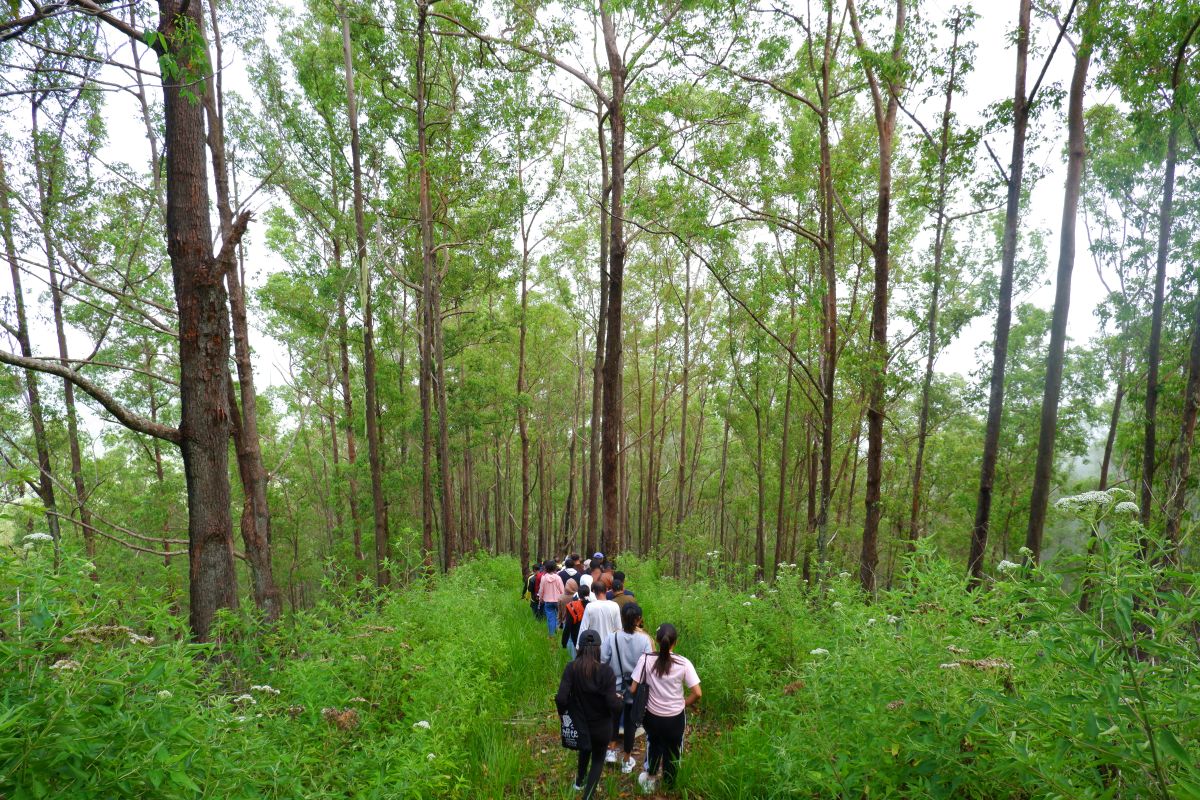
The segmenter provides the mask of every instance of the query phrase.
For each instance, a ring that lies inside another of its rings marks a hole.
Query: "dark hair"
[[[557,566],[554,559],[549,559],[545,561],[543,567],[546,572],[551,572],[558,571],[554,568]]]
[[[607,591],[608,587],[604,580],[601,578],[597,578],[592,581],[593,593],[598,595]]]
[[[623,582],[626,580],[626,574],[622,571],[616,569],[613,573],[615,579],[617,579]]]
[[[677,641],[677,630],[671,623],[663,623],[658,628],[655,635],[659,648],[654,667],[655,674],[661,677],[665,676],[673,662],[672,649]]]
[[[577,645],[577,654],[574,663],[578,665],[576,670],[580,679],[588,684],[595,684],[596,676],[601,664],[601,649],[599,644],[583,644],[584,637],[581,633]],[[608,687],[610,691],[612,687]]]
[[[612,588],[614,592],[623,590],[624,586],[623,580],[614,576],[612,583]]]
[[[589,597],[590,593],[589,584],[578,584],[578,593],[581,599]]]
[[[621,614],[622,626],[625,633],[630,634],[634,633],[637,623],[642,619],[643,613],[639,605],[635,603],[628,603],[623,608]]]

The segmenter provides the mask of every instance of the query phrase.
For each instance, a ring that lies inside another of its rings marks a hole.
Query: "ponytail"
[[[677,630],[671,623],[663,623],[658,628],[655,635],[659,650],[654,667],[655,674],[660,677],[664,677],[669,670],[673,662],[672,649],[677,641]]]

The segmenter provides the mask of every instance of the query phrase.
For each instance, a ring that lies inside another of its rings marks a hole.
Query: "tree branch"
[[[108,411],[123,425],[132,430],[177,444],[182,440],[181,432],[177,429],[151,420],[129,411],[104,389],[92,381],[60,363],[37,358],[28,358],[5,351],[0,351],[0,362],[38,372],[54,375],[69,381],[90,396]]]

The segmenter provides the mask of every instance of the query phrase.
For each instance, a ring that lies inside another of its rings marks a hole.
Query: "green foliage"
[[[223,643],[204,647],[187,644],[185,625],[163,596],[148,590],[117,592],[91,585],[88,565],[69,555],[55,576],[48,543],[25,549],[5,548],[0,566],[4,608],[0,631],[0,794],[15,799],[46,797],[278,798],[400,797],[498,796],[518,783],[529,763],[511,755],[514,710],[545,703],[548,677],[556,670],[556,652],[533,639],[527,605],[516,600],[516,563],[506,559],[472,562],[445,579],[379,601],[364,585],[362,599],[337,605],[324,603],[255,638],[248,636],[248,618],[228,615],[221,623]],[[512,583],[511,605],[495,604]]]

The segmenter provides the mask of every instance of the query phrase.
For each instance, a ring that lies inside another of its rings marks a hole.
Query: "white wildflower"
[[[829,651],[824,648],[817,648],[810,650],[810,655],[818,656],[822,656],[829,655]]]
[[[836,601],[831,604],[831,608],[835,610],[839,610],[839,609],[843,608],[843,603]]]
[[[1114,513],[1125,515],[1134,516],[1138,515],[1140,511],[1139,507],[1136,502],[1124,501],[1117,504],[1114,508]]]
[[[756,594],[752,594],[748,597],[753,600],[754,599],[758,599]]]
[[[158,691],[156,695],[158,699],[163,700],[171,699],[173,697],[173,693],[170,690],[164,689],[159,691]]]
[[[778,590],[773,588],[768,590],[768,593],[773,594],[778,593]]]
[[[50,666],[50,670],[61,671],[74,671],[81,668],[81,664],[77,661],[73,659],[63,659]]]
[[[427,730],[431,727],[428,720],[421,720],[415,723],[411,726],[415,729],[423,729]]]
[[[839,572],[838,577],[843,579],[847,579],[851,577],[851,573],[847,571]]]
[[[797,566],[797,564],[795,563],[790,563],[789,566],[790,568],[795,569]]]
[[[868,626],[872,626],[876,624],[876,619],[874,618],[869,618],[866,623]]]
[[[900,617],[893,615],[889,614],[885,619],[888,624],[895,625],[901,622]]]
[[[155,641],[154,637],[150,636],[145,636],[132,632],[127,633],[131,644],[137,644],[152,645]]]
[[[249,717],[244,715],[239,715],[234,718],[236,722],[243,723],[248,721]]]
[[[427,760],[432,761],[436,760],[436,755],[433,753],[428,753],[427,756]]]
[[[752,605],[753,604],[749,601],[745,601],[743,604],[743,606],[747,607],[751,607]]]
[[[1005,559],[1000,561],[997,565],[997,571],[1002,572],[1007,572],[1020,569],[1020,564]]]
[[[1024,557],[1033,557],[1033,552],[1029,547],[1023,546],[1018,549],[1018,554]]]
[[[352,698],[347,702],[354,703],[360,703],[365,704],[369,702],[363,697],[359,696]]]
[[[245,704],[256,705],[256,700],[251,694],[243,694],[236,697],[232,698],[232,702],[236,704]]]
[[[264,684],[262,685],[252,685],[249,689],[253,692],[259,692],[276,696],[280,695],[281,691],[272,687],[269,685]]]
[[[1039,637],[1039,633],[1037,629],[1033,629],[1031,628],[1024,634],[1024,638],[1027,640],[1037,639]]]
[[[39,532],[35,532],[22,537],[24,541],[33,543],[38,542],[52,542],[53,538],[50,534]]]
[[[938,664],[940,669],[956,669],[961,667],[961,664],[958,662],[951,662],[947,663]]]

